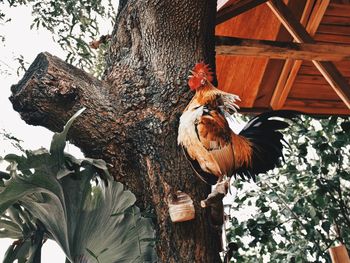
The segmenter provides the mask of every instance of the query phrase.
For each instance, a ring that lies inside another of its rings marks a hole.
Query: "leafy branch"
[[[233,217],[231,229],[228,234],[230,241],[238,245],[240,249],[234,252],[234,262],[261,262],[263,257],[271,262],[331,262],[330,256],[327,251],[329,247],[340,241],[350,248],[350,209],[349,204],[350,186],[349,156],[350,146],[350,123],[348,118],[339,118],[335,117],[319,119],[315,119],[305,116],[301,116],[301,120],[293,124],[287,132],[290,149],[285,152],[286,162],[282,167],[266,175],[260,175],[258,183],[261,187],[251,187],[246,183],[235,183],[238,193],[233,204],[234,213],[241,213],[246,209],[255,210],[249,218],[238,220]]]

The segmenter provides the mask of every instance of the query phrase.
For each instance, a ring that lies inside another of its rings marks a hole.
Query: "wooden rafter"
[[[284,26],[297,42],[302,43],[312,43],[316,42],[314,40],[306,30],[302,24],[297,20],[289,8],[285,5],[283,1],[279,0],[269,0],[269,1],[265,3],[267,4],[276,16]]]
[[[267,3],[269,6],[289,32],[290,32],[296,41],[300,42],[311,43],[316,43],[310,35],[300,23],[293,15],[289,9],[282,1],[278,0],[271,0]],[[350,87],[347,81],[336,68],[333,63],[326,61],[324,62],[313,60],[314,65],[316,66],[334,90],[346,105],[350,109]]]
[[[223,7],[229,0],[218,0],[217,3],[217,10],[220,10],[222,6]]]
[[[216,25],[220,24],[228,20],[257,6],[269,0],[230,0],[217,12],[216,21]]]
[[[321,61],[339,61],[350,60],[350,46],[346,45],[326,44],[310,44],[306,43],[284,42],[280,41],[258,40],[229,37],[222,37],[216,36],[216,55],[237,56],[245,56],[266,57],[276,59],[314,60]]]
[[[274,109],[279,109],[283,107],[294,82],[298,74],[300,68],[302,64],[302,60],[287,60],[284,65],[272,97],[270,102],[270,106]],[[306,31],[311,35],[309,36],[314,36],[324,14],[329,4],[329,0],[307,0],[304,10],[303,14],[300,21],[301,24],[306,27]]]

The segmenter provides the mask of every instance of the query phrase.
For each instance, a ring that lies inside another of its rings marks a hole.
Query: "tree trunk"
[[[214,31],[216,8],[216,1],[184,0],[145,0],[143,1],[129,1],[120,9],[112,35],[111,46],[106,57],[108,66],[103,81],[96,80],[91,76],[46,53],[41,53],[33,63],[24,77],[18,84],[13,86],[11,100],[15,108],[27,123],[44,126],[54,131],[60,130],[69,117],[82,107],[88,108],[76,121],[70,131],[69,138],[75,144],[89,157],[102,158],[109,164],[111,174],[134,193],[142,210],[155,215],[155,226],[157,233],[157,251],[160,262],[220,262],[218,235],[210,225],[209,212],[205,209],[200,208],[200,201],[206,197],[210,191],[209,187],[196,178],[177,144],[177,132],[179,116],[193,95],[187,87],[187,78],[189,70],[197,62],[202,60],[214,66]],[[190,195],[195,204],[196,214],[195,220],[176,224],[171,222],[168,212],[167,199],[178,189]]]

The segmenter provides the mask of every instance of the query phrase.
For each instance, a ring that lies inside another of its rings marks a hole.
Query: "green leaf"
[[[235,228],[234,231],[235,235],[242,236],[243,236],[244,232],[244,230],[242,226],[239,226]]]
[[[310,215],[312,218],[316,217],[316,211],[314,207],[310,207],[309,210]]]
[[[265,206],[264,206],[260,208],[262,213],[268,212],[270,209],[269,207]]]
[[[15,239],[20,239],[22,236],[22,230],[19,225],[12,221],[1,218],[0,221],[0,238],[4,238],[5,237]]]
[[[72,125],[75,120],[85,109],[86,108],[82,108],[71,117],[68,121],[64,127],[63,131],[60,133],[55,133],[51,142],[50,151],[50,153],[55,160],[56,160],[58,168],[59,167],[61,167],[64,161],[64,149],[66,145],[66,139],[69,129]]]
[[[350,130],[350,122],[344,122],[342,123],[341,124],[341,128],[344,130],[342,131],[349,132]]]
[[[324,221],[321,226],[322,226],[323,230],[327,233],[329,233],[331,227],[331,223],[328,221]]]

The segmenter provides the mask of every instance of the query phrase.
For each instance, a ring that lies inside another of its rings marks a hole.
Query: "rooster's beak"
[[[193,75],[188,76],[190,77],[193,77],[199,75],[197,73],[191,70],[188,71]]]

